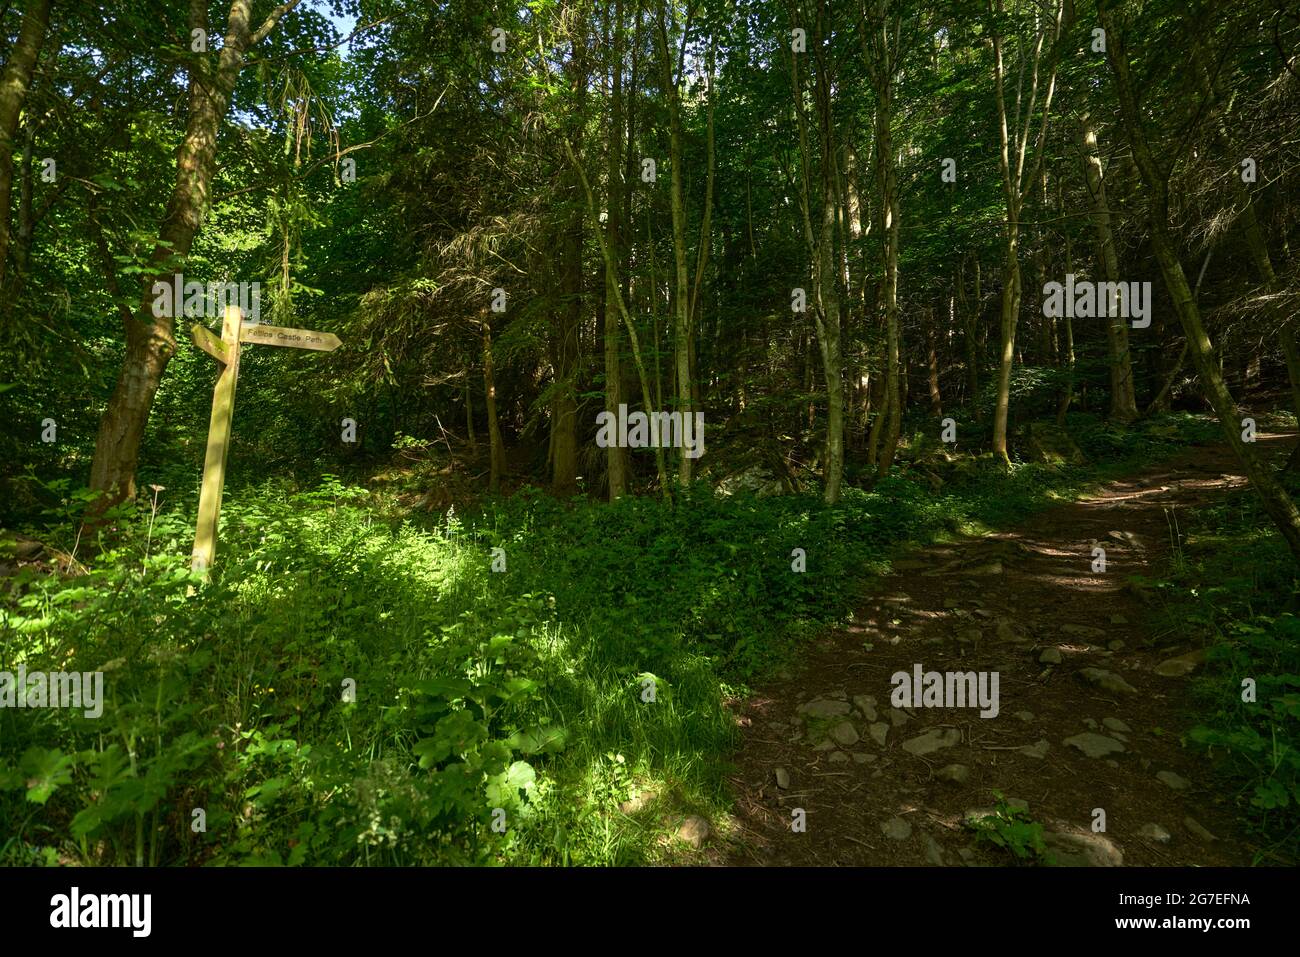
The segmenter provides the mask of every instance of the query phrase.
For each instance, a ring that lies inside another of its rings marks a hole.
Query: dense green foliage
[[[725,822],[737,700],[796,661],[813,637],[847,621],[901,546],[1012,525],[1039,508],[1197,444],[1227,443],[1254,488],[1179,520],[1169,574],[1139,587],[1209,652],[1187,740],[1219,758],[1224,782],[1276,861],[1292,859],[1300,824],[1300,614],[1295,598],[1300,525],[1295,478],[1254,454],[1252,428],[1296,429],[1300,180],[1292,151],[1300,112],[1300,20],[1258,0],[451,0],[22,0],[0,10],[0,668],[105,673],[104,714],[0,708],[0,864],[622,864],[677,860],[664,829],[692,813]],[[189,339],[224,322],[212,304],[159,312],[153,288],[177,280],[258,284],[260,321],[338,334],[343,347],[329,354],[244,342],[231,430],[208,432],[220,363]],[[617,408],[701,416],[705,451],[608,448],[599,418]],[[1051,315],[1047,287],[1069,276],[1147,289],[1143,316]],[[207,442],[227,470],[219,547],[210,581],[189,570]],[[1040,826],[1004,802],[978,836],[1023,861],[1044,860]],[[1255,675],[1259,707],[1241,701],[1241,674]]]
[[[487,503],[474,513],[429,520],[402,507],[394,490],[374,493],[330,479],[304,489],[280,480],[231,491],[224,514],[222,572],[204,588],[187,569],[193,503],[144,508],[120,518],[118,543],[77,576],[54,576],[27,569],[10,580],[10,601],[0,612],[0,668],[106,671],[104,716],[90,721],[69,710],[0,711],[0,818],[17,823],[0,852],[4,863],[75,861],[87,863],[630,863],[662,857],[657,818],[615,809],[641,789],[656,792],[659,812],[725,808],[725,763],[735,732],[725,702],[758,673],[782,666],[819,627],[846,619],[860,590],[898,545],[1015,519],[1101,477],[1205,435],[1203,421],[1178,417],[1126,434],[1127,455],[1100,471],[1022,466],[1009,475],[991,466],[954,476],[938,496],[923,479],[901,476],[828,507],[815,495],[725,498],[702,489],[670,506],[648,498],[567,505],[534,491]],[[43,529],[50,541],[71,550],[79,528],[52,515]],[[53,512],[77,506],[61,485],[40,492]],[[496,807],[512,822],[504,836],[491,831]],[[791,571],[794,548],[807,552],[807,573]],[[1106,428],[1079,422],[1079,431],[1106,442]],[[207,831],[192,831],[193,809],[204,808]],[[642,704],[646,679],[654,680],[656,707]],[[492,571],[494,548],[504,549],[505,571]],[[343,700],[346,680],[355,681],[355,702]]]

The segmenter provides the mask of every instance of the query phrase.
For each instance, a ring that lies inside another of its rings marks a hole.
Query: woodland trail
[[[798,666],[736,707],[744,735],[733,778],[735,828],[714,851],[715,862],[733,865],[994,865],[1014,862],[1010,853],[977,843],[961,822],[971,810],[992,808],[997,790],[1044,825],[1050,850],[1062,865],[1250,865],[1255,848],[1212,783],[1210,763],[1178,741],[1188,726],[1187,677],[1157,673],[1184,671],[1168,660],[1199,651],[1188,634],[1157,632],[1156,615],[1128,581],[1132,575],[1159,578],[1170,552],[1172,518],[1246,483],[1228,448],[1202,447],[1135,476],[1110,483],[1089,498],[1043,511],[1008,532],[918,550],[898,560],[860,607],[857,623],[812,645]],[[920,665],[928,672],[999,671],[1000,713],[985,720],[976,707],[893,709],[891,675]],[[1271,455],[1286,454],[1292,436],[1259,436]],[[1107,571],[1091,571],[1095,545],[1106,549]],[[806,832],[791,831],[794,808],[806,811]],[[1105,810],[1105,833],[1093,833],[1094,808]]]

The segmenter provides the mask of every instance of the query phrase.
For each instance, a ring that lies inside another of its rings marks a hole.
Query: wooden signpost
[[[232,423],[241,344],[245,342],[331,352],[342,343],[335,334],[243,322],[240,307],[230,304],[225,311],[220,339],[197,322],[190,328],[194,344],[218,362],[218,377],[214,390],[191,569],[206,575],[215,557],[218,522],[224,486],[225,472]]]

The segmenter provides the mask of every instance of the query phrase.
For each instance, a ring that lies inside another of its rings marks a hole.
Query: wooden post
[[[218,525],[232,422],[239,363],[242,314],[239,306],[227,305],[223,319],[221,342],[224,348],[224,360],[218,360],[219,372],[214,390],[191,569],[206,576],[215,557]],[[200,340],[197,332],[194,340]]]
[[[318,351],[334,351],[341,343],[337,336],[331,333],[242,322],[242,310],[237,305],[227,305],[224,315],[221,339],[196,322],[190,329],[194,344],[218,362],[218,377],[214,390],[191,568],[206,577],[215,558],[217,534],[233,415],[241,342],[246,342]]]

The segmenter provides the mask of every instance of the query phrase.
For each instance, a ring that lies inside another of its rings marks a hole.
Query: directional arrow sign
[[[191,328],[191,335],[195,345],[206,352],[220,363],[227,363],[229,354],[224,342],[199,323],[194,323]]]
[[[217,360],[217,379],[214,389],[191,568],[206,576],[215,558],[218,528],[242,342],[300,348],[319,351],[334,351],[341,343],[335,334],[243,322],[240,307],[231,305],[225,309],[221,338],[197,323],[192,326],[191,335],[196,345]]]
[[[240,341],[261,344],[307,349],[319,351],[332,351],[340,346],[341,342],[337,336],[330,333],[253,323],[243,323],[240,330]]]

